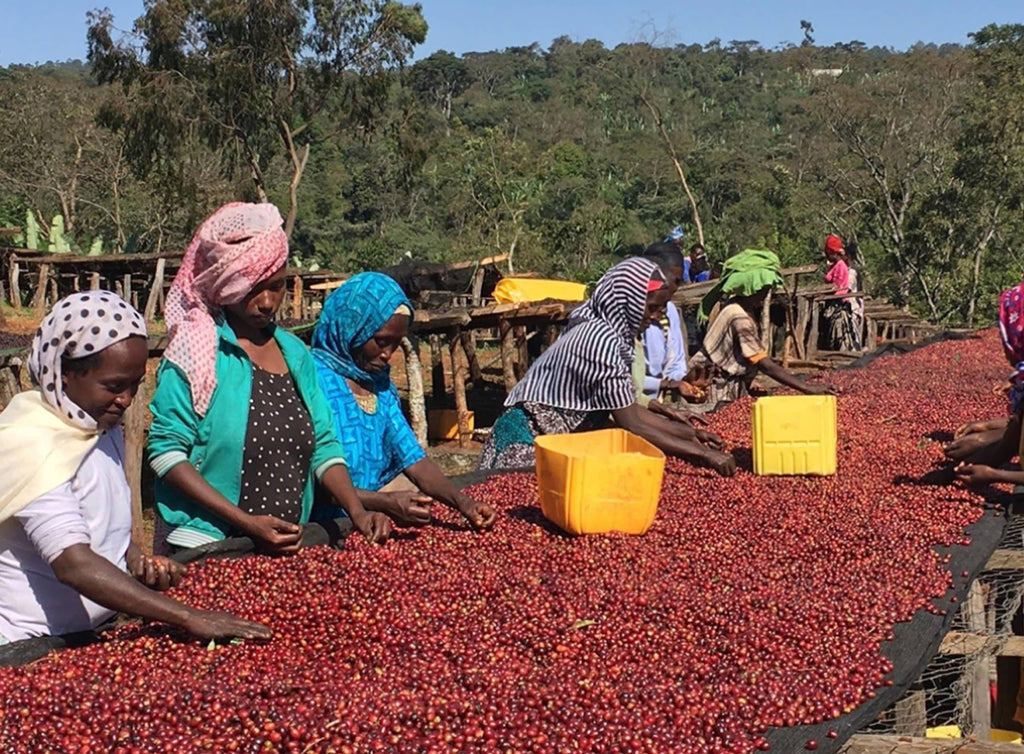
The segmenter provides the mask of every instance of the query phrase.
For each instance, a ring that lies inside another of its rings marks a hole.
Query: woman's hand
[[[954,434],[954,441],[969,435],[977,434],[999,429],[1005,429],[1009,422],[1009,417],[999,419],[970,422],[959,427]]]
[[[431,507],[435,501],[430,497],[417,491],[398,491],[385,493],[391,502],[387,513],[398,527],[418,527],[428,525],[431,519]]]
[[[459,502],[458,509],[471,525],[480,530],[485,530],[490,528],[496,520],[496,513],[492,507],[484,503],[466,497]]]
[[[724,442],[722,438],[715,433],[701,429],[696,429],[696,438],[702,443],[716,450],[721,450],[724,446]]]
[[[247,518],[244,532],[254,539],[259,549],[272,554],[293,554],[298,551],[301,538],[301,526],[269,515],[251,515]]]
[[[125,559],[130,574],[141,583],[148,587],[157,591],[164,591],[178,585],[187,571],[187,567],[163,556],[148,556],[137,548],[132,548]]]
[[[835,396],[839,394],[836,389],[827,385],[819,383],[805,383],[804,384],[803,392],[808,395],[830,395]]]
[[[983,486],[1003,482],[1003,474],[997,469],[990,466],[978,464],[967,464],[961,463],[955,469],[955,474],[958,479],[966,484],[973,486]]]
[[[370,543],[380,543],[385,541],[389,536],[392,530],[391,520],[383,513],[365,511],[352,517],[353,525]]]
[[[196,610],[183,622],[182,627],[194,635],[203,639],[234,638],[265,640],[271,639],[273,635],[271,630],[265,625],[241,619],[228,613],[211,611]]]

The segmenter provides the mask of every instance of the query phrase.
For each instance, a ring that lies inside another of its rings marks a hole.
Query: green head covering
[[[711,289],[701,302],[699,310],[699,318],[702,322],[707,320],[714,305],[725,295],[749,296],[766,287],[773,287],[783,282],[780,273],[780,260],[775,253],[765,250],[747,249],[728,259],[723,266],[722,275],[716,286]]]

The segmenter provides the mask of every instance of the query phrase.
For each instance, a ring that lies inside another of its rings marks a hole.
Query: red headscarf
[[[841,255],[845,253],[845,249],[842,241],[840,237],[833,234],[827,236],[825,243],[825,251]]]
[[[252,204],[238,202],[225,205],[204,221],[194,236],[167,296],[165,315],[170,339],[164,357],[185,372],[189,381],[194,408],[200,416],[205,415],[216,386],[216,362],[218,339],[214,317],[222,307],[242,301],[257,284],[270,277],[286,264],[288,253],[288,242],[278,209],[272,204]]]

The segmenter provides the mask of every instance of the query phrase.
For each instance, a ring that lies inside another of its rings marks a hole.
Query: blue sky
[[[560,34],[579,40],[596,37],[609,46],[645,37],[652,27],[674,42],[706,42],[717,37],[724,41],[754,39],[769,47],[802,39],[799,23],[802,18],[814,23],[816,42],[825,45],[852,40],[903,49],[917,42],[967,42],[967,34],[989,23],[1024,23],[1023,0],[842,0],[824,3],[807,0],[607,0],[421,0],[430,29],[426,44],[416,52],[418,58],[442,48],[458,53],[496,49],[539,42],[543,47]],[[143,0],[0,0],[0,65],[85,57],[85,17],[88,10],[106,5],[112,10],[119,27],[127,29],[141,12]]]

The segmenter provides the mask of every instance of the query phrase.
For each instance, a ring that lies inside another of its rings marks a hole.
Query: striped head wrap
[[[601,278],[591,298],[573,312],[566,331],[532,366],[508,396],[505,406],[529,402],[565,409],[589,411],[614,410],[631,405],[636,399],[631,374],[636,342],[645,316],[649,282],[663,279],[663,275],[655,263],[643,258],[632,258],[613,267]]]

